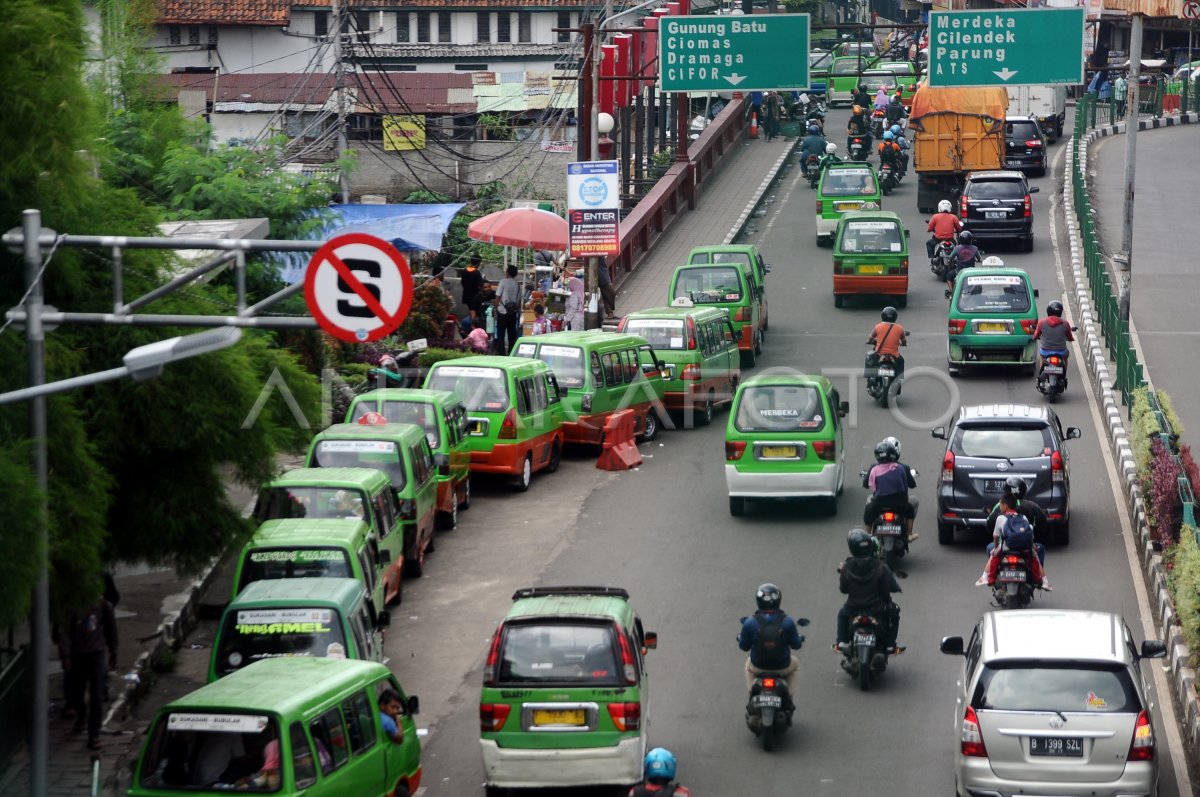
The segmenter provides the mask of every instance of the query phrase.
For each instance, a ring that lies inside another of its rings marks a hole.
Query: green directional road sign
[[[1083,33],[1085,21],[1085,8],[1059,8],[949,11],[930,12],[928,84],[935,87],[963,87],[1068,84],[1083,83]]]
[[[755,15],[749,16],[663,16],[659,23],[659,73],[661,90],[665,92],[734,90],[747,91],[808,88],[809,84],[808,62],[810,23],[808,14]]]

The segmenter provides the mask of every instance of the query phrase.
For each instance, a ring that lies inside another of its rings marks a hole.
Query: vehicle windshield
[[[259,497],[254,516],[260,522],[277,519],[344,519],[371,520],[364,514],[365,494],[360,490],[347,488],[325,487],[287,487],[280,486],[267,488]]]
[[[959,429],[959,437],[956,447],[958,452],[965,457],[995,458],[1006,459],[1035,458],[1048,456],[1051,451],[1045,428],[998,426],[989,425],[978,427],[963,427]]]
[[[808,432],[820,430],[825,424],[820,393],[816,387],[807,385],[763,385],[747,387],[742,393],[736,410],[735,427],[741,432],[788,432],[801,431]]]
[[[876,68],[888,71],[898,76],[905,76],[912,77],[914,74],[914,69],[910,63],[883,63]]]
[[[428,389],[452,391],[462,400],[467,410],[472,411],[501,412],[507,410],[510,402],[507,394],[505,372],[499,368],[474,366],[436,365],[425,387]]]
[[[1008,179],[1009,180],[988,180],[972,181],[967,187],[967,196],[969,200],[989,200],[993,199],[1010,200],[1022,200],[1025,195],[1024,189],[1020,181]]]
[[[958,310],[965,313],[1024,313],[1031,309],[1031,299],[1025,280],[1018,276],[980,275],[966,277],[959,295],[957,305]]]
[[[156,721],[141,766],[141,787],[149,789],[192,790],[234,789],[261,792],[274,792],[280,789],[279,772],[260,781],[252,778],[272,756],[279,763],[279,733],[275,720],[267,715],[244,714],[231,711],[181,711],[167,713]]]
[[[333,467],[368,468],[382,471],[389,477],[392,487],[398,490],[406,485],[406,475],[397,446],[392,441],[353,439],[351,440],[323,440],[317,443],[309,463],[309,467]]]
[[[624,331],[645,338],[652,347],[657,350],[681,350],[687,348],[687,339],[683,319],[628,319]]]
[[[827,69],[832,62],[832,54],[827,52],[825,53],[810,53],[809,60],[810,70],[814,69],[823,68]]]
[[[1010,139],[1022,141],[1040,139],[1040,135],[1035,123],[1031,121],[1025,121],[1021,122],[1006,122],[1006,137]]]
[[[849,221],[844,224],[840,248],[843,253],[852,254],[901,253],[903,249],[902,233],[897,223],[893,221]]]
[[[243,563],[239,589],[254,581],[286,578],[327,577],[354,578],[348,554],[338,547],[295,546],[283,548],[266,548],[249,551]]]
[[[892,89],[896,83],[896,79],[894,75],[890,73],[885,75],[870,75],[864,74],[860,82],[865,86],[868,92],[874,94],[879,88]]]
[[[984,667],[972,700],[972,707],[982,710],[1099,713],[1133,713],[1141,710],[1141,704],[1127,668],[1117,665],[1066,663],[1057,667],[1053,662],[1041,663],[1020,662],[1010,666],[997,662]]]
[[[237,610],[227,615],[219,634],[219,645],[216,656],[216,672],[223,676],[256,661],[267,658],[304,656],[327,657],[346,657],[346,639],[334,610],[325,608],[294,608],[290,607]]]
[[[549,365],[559,385],[569,388],[581,387],[585,384],[584,353],[581,347],[543,344],[539,347],[534,343],[522,343],[512,352],[513,356],[533,359],[536,351],[538,355],[537,358]]]
[[[612,627],[604,623],[512,623],[507,625],[502,643],[497,681],[503,684],[574,683],[593,685],[614,686],[623,685],[623,671],[618,665]]]
[[[865,67],[865,62],[861,59],[852,57],[847,59],[837,59],[832,62],[831,74],[835,76],[848,76],[858,74],[863,67]]]
[[[712,266],[682,269],[676,281],[673,298],[686,297],[698,304],[710,304],[742,301],[743,292],[740,269],[733,267]]]
[[[877,191],[877,185],[873,172],[867,168],[860,169],[830,169],[825,172],[820,191],[822,196],[833,197],[857,197],[874,195]]]
[[[431,448],[436,450],[441,441],[436,408],[427,402],[390,399],[382,401],[370,400],[358,402],[355,406],[350,422],[358,422],[367,412],[375,412],[383,415],[388,423],[406,423],[418,425],[423,428]]]

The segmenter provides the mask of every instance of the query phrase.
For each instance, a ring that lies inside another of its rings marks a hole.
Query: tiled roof
[[[551,61],[571,53],[574,48],[570,43],[536,44],[490,44],[440,45],[424,43],[407,43],[403,44],[373,44],[368,47],[354,46],[353,57],[369,61],[381,58],[395,58],[411,60],[455,60],[467,58],[543,58]]]
[[[158,0],[159,13],[158,24],[225,24],[283,26],[289,23],[291,3],[287,0]]]

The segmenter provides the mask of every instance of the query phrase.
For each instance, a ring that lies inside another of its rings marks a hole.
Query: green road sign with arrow
[[[1081,84],[1083,80],[1084,55],[1083,51],[1084,7],[930,12],[928,85],[936,87],[967,87],[1066,84]]]
[[[659,24],[659,74],[661,90],[665,92],[698,91],[743,91],[805,89],[810,85],[808,63],[810,23],[809,14],[731,15],[709,16],[663,16]]]

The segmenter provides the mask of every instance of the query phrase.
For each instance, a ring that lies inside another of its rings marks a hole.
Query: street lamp
[[[601,160],[608,160],[612,159],[615,142],[607,135],[613,130],[615,123],[613,116],[604,112],[600,112],[597,118],[597,129],[599,136],[597,143],[597,148],[599,156]]]

